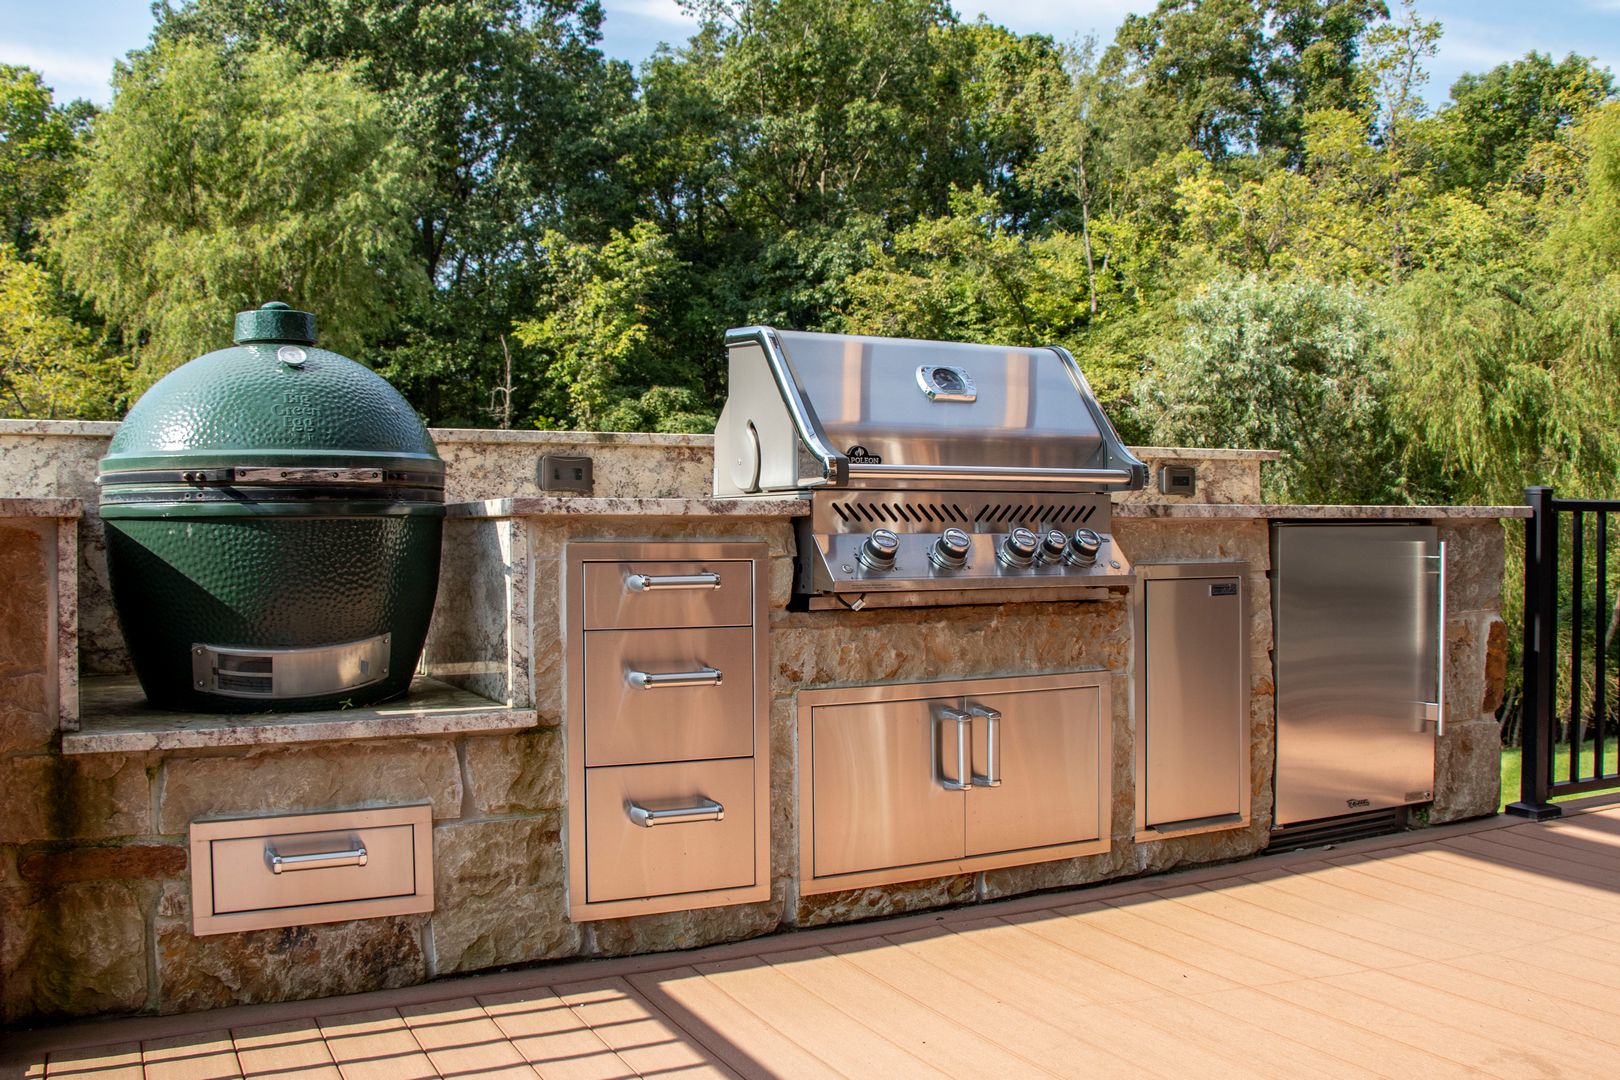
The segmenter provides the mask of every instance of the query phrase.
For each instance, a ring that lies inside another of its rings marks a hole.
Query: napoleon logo
[[[883,463],[880,455],[871,453],[865,446],[857,444],[848,448],[846,455],[851,464],[874,465]]]

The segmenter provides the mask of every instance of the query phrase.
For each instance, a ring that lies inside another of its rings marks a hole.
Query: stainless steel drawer
[[[754,629],[746,627],[718,629],[592,631],[585,634],[585,736],[588,766],[650,763],[715,758],[745,757],[753,753],[754,663]]]
[[[723,761],[587,769],[586,774],[586,901],[597,902],[744,887],[755,884],[755,762],[751,758]]]
[[[422,806],[230,821],[192,823],[190,831],[195,933],[202,934],[307,924],[432,910],[431,807]]]
[[[653,562],[630,561],[585,563],[584,624],[586,630],[722,626],[748,626],[753,622],[752,562],[745,560]]]

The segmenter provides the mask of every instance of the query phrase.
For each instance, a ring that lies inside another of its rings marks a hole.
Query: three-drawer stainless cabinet
[[[570,916],[580,921],[769,899],[769,746],[766,698],[766,550],[764,544],[724,542],[698,544],[581,542],[569,545],[566,558],[567,726]]]

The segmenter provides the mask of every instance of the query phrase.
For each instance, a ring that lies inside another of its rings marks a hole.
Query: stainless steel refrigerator
[[[1277,726],[1275,828],[1432,800],[1436,735],[1443,722],[1444,548],[1433,527],[1401,524],[1330,525],[1280,524],[1272,532]]]

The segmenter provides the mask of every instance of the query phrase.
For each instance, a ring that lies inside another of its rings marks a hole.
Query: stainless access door
[[[1406,525],[1279,525],[1274,534],[1274,568],[1277,712],[1276,826],[1426,801],[1432,798],[1436,725],[1440,718],[1441,553],[1434,527]]]
[[[1092,686],[1010,693],[966,696],[963,703],[973,725],[972,790],[967,799],[966,851],[969,856],[1050,846],[1093,839],[1100,835],[1099,752],[1102,720],[1100,689]]]
[[[1143,824],[1148,827],[1240,816],[1243,808],[1244,761],[1248,752],[1243,658],[1248,642],[1242,592],[1238,577],[1148,579],[1145,583],[1145,733]]]
[[[969,729],[958,697],[873,702],[815,707],[812,722],[814,872],[821,876],[962,858]]]

